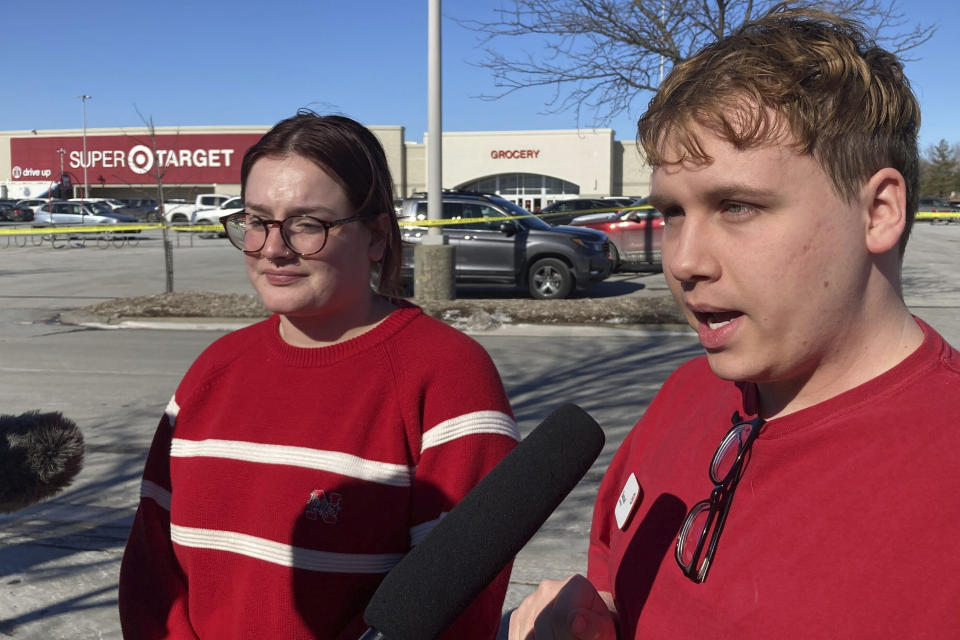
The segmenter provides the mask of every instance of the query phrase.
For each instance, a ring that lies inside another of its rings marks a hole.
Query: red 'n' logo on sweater
[[[334,492],[327,492],[318,489],[312,491],[306,504],[305,517],[311,520],[315,520],[319,519],[328,524],[337,524],[341,507],[342,495]]]

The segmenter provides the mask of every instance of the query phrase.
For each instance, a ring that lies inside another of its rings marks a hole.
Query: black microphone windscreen
[[[83,436],[76,424],[58,412],[41,413],[37,410],[16,415],[0,415],[0,513],[9,513],[50,497],[68,485],[82,468],[84,449]]]
[[[600,453],[604,443],[604,432],[591,416],[574,404],[567,404],[553,412],[490,471],[386,576],[365,609],[364,622],[390,640],[429,640],[441,634],[514,557],[585,474]]]

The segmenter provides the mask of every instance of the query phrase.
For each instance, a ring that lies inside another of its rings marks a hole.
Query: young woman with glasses
[[[195,362],[176,391],[159,426],[144,472],[141,501],[124,556],[120,582],[120,615],[127,638],[356,638],[363,632],[362,611],[384,575],[520,439],[502,384],[489,356],[477,343],[396,297],[401,246],[390,175],[381,145],[370,131],[349,118],[301,112],[275,126],[245,154],[241,172],[244,211],[222,219],[229,241],[241,251],[252,285],[272,317],[215,341]],[[509,571],[505,571],[449,630],[450,638],[490,638],[496,635]]]

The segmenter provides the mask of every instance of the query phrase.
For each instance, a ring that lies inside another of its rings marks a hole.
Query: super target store
[[[0,198],[34,198],[49,195],[82,196],[85,184],[90,197],[155,198],[158,178],[162,179],[165,198],[191,198],[200,193],[239,194],[239,175],[243,154],[270,127],[264,126],[221,126],[213,127],[157,127],[151,136],[150,131],[113,128],[87,129],[85,138],[80,130],[0,131]],[[630,195],[643,196],[649,191],[649,171],[632,141],[617,141],[613,129],[573,130],[449,132],[443,134],[443,187],[496,193],[532,210],[556,200],[583,197]],[[369,126],[383,144],[394,179],[397,198],[426,189],[428,135],[420,142],[406,141],[403,126]]]

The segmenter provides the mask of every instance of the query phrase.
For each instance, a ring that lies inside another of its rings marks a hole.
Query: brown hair
[[[917,207],[919,106],[896,56],[878,47],[864,35],[864,27],[856,22],[813,9],[794,9],[782,2],[764,16],[702,50],[673,69],[638,122],[638,142],[644,149],[650,166],[710,161],[693,131],[696,125],[704,126],[740,149],[782,140],[785,124],[793,147],[801,154],[811,154],[829,176],[838,195],[852,202],[866,180],[883,167],[897,168],[906,182],[907,222],[898,247],[902,258]],[[680,150],[680,157],[665,158],[668,138]]]
[[[241,168],[241,196],[244,195],[248,176],[255,162],[263,157],[296,154],[312,161],[339,183],[346,193],[353,207],[355,215],[389,215],[389,229],[383,258],[374,267],[377,291],[384,295],[396,295],[400,289],[401,240],[396,214],[393,204],[393,183],[383,148],[376,136],[367,128],[350,118],[334,115],[321,116],[308,109],[299,109],[296,115],[279,122],[245,153]]]

